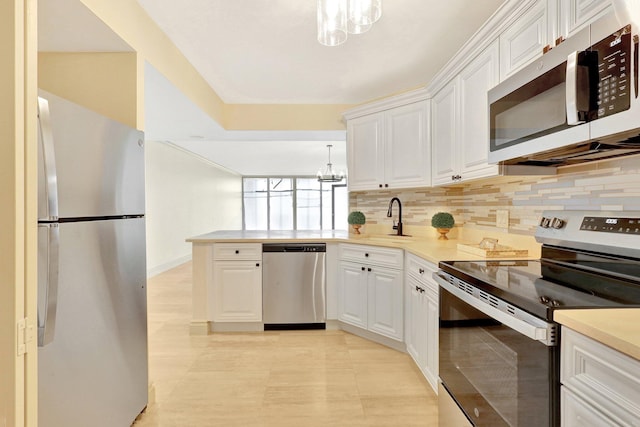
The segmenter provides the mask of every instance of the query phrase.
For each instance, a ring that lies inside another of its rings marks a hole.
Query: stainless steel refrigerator
[[[39,427],[101,426],[110,427],[129,426],[148,403],[148,394],[144,170],[143,133],[54,95],[41,92],[38,100],[39,112],[38,290],[38,339]]]

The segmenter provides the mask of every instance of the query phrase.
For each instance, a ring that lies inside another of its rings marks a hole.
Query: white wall
[[[146,194],[147,268],[150,277],[190,259],[191,255],[191,244],[184,242],[186,238],[216,230],[242,228],[242,180],[241,176],[220,168],[215,165],[164,142],[147,141],[145,146],[146,160]]]

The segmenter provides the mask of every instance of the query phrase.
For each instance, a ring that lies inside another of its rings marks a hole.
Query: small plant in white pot
[[[365,224],[366,218],[364,214],[362,212],[358,211],[352,211],[348,216],[348,222],[352,227],[354,230],[354,234],[360,234],[360,230],[361,226]]]
[[[446,235],[454,225],[455,221],[453,217],[450,213],[446,212],[439,212],[432,216],[431,223],[432,227],[436,228],[440,235],[438,238],[440,240],[448,240],[448,237]]]

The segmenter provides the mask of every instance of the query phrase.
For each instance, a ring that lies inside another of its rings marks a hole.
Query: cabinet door
[[[399,270],[395,270],[377,267],[371,267],[371,271],[368,271],[368,328],[369,330],[399,341],[403,341],[403,305],[402,272]]]
[[[213,289],[212,296],[213,300],[210,305],[213,311],[212,316],[214,322],[225,322],[262,321],[262,267],[259,261],[215,261],[213,271]]]
[[[432,166],[432,182],[434,185],[443,184],[451,184],[455,180],[453,175],[457,175],[458,167],[456,145],[456,98],[457,88],[455,79],[439,91],[432,100],[432,147],[433,151]]]
[[[504,32],[500,36],[500,75],[501,81],[507,78],[518,70],[543,54],[543,48],[549,44],[549,37],[547,13],[547,0],[539,0]]]
[[[571,36],[592,22],[610,11],[612,2],[611,0],[564,0],[560,2],[560,16],[561,34],[566,38]]]
[[[383,133],[384,117],[383,113],[377,113],[349,120],[347,124],[348,152],[348,185],[350,191],[375,189],[384,184],[384,158]]]
[[[457,140],[459,145],[460,173],[462,180],[476,179],[476,178],[498,175],[498,166],[488,164],[489,141],[489,117],[488,90],[495,86],[499,81],[499,46],[497,40],[476,58],[459,74],[459,122]]]
[[[431,181],[430,160],[429,125],[429,101],[422,101],[385,111],[385,184],[392,188],[401,188],[429,186]]]
[[[438,290],[426,286],[426,292],[423,296],[424,305],[426,332],[425,343],[425,361],[422,370],[434,391],[437,389],[439,370],[439,307]]]
[[[606,426],[623,425],[614,422],[596,409],[593,405],[588,403],[581,399],[564,386],[561,386],[561,427],[568,427],[601,426]]]
[[[411,355],[418,367],[422,370],[425,363],[426,341],[425,319],[422,293],[419,289],[424,289],[419,281],[412,276],[408,275],[405,278],[406,282],[405,291],[405,320],[405,340],[407,348],[407,352]]]
[[[338,288],[338,320],[366,329],[367,327],[367,273],[365,268],[361,265],[353,263],[343,262],[340,265]]]

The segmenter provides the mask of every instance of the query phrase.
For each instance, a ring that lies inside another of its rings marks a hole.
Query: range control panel
[[[640,218],[603,217],[587,216],[583,218],[580,229],[586,231],[602,232],[640,235]]]

